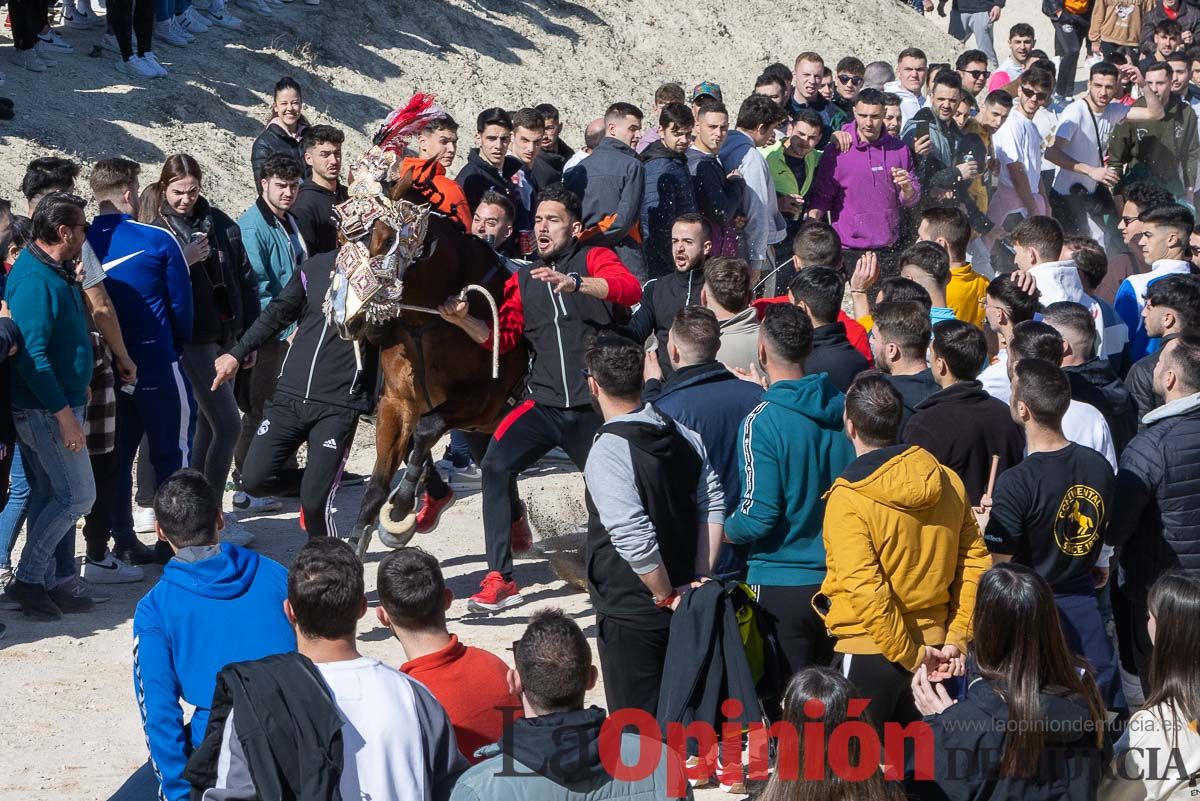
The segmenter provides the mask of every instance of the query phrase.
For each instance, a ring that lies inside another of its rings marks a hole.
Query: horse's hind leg
[[[400,547],[407,542],[415,531],[416,523],[415,502],[417,487],[426,470],[432,470],[430,455],[436,443],[448,430],[447,423],[439,412],[433,411],[421,417],[413,432],[411,450],[408,457],[408,465],[391,499],[391,508],[380,516],[380,529],[389,535],[385,541],[392,547]]]

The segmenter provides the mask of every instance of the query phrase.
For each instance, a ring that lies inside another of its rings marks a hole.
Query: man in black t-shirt
[[[984,497],[984,539],[996,562],[1013,560],[1031,567],[1052,586],[1064,632],[1074,652],[1089,661],[1106,701],[1114,684],[1116,667],[1112,647],[1103,626],[1095,590],[1107,582],[1109,550],[1103,547],[1103,537],[1109,521],[1115,481],[1113,470],[1105,457],[1092,449],[1067,441],[1060,424],[1070,402],[1069,380],[1060,368],[1045,360],[1026,358],[1009,367],[1012,379],[1011,415],[1024,430],[1028,450],[1024,460],[998,478],[992,497]]]

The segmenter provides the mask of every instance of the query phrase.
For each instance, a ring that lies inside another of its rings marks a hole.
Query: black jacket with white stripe
[[[341,339],[325,317],[323,305],[329,287],[337,253],[333,251],[315,256],[305,261],[283,289],[267,306],[229,353],[241,360],[295,323],[298,327],[277,382],[277,391],[304,401],[349,408],[362,413],[370,413],[373,408],[379,357],[377,348],[364,341],[359,343],[357,355],[354,343]]]

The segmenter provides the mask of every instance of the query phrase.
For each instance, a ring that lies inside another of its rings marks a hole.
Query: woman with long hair
[[[260,180],[263,166],[268,158],[275,153],[282,153],[292,156],[304,168],[302,144],[303,133],[309,124],[303,113],[302,87],[293,78],[285,76],[277,81],[273,89],[273,99],[266,129],[256,137],[252,146],[251,159],[256,190],[261,194]],[[305,167],[305,178],[309,171]]]
[[[857,736],[847,736],[844,747],[840,747],[841,737],[831,737],[835,729],[845,724],[857,725],[859,736],[880,743],[876,728],[862,715],[850,721],[849,706],[852,699],[860,696],[850,681],[839,673],[825,668],[806,668],[793,675],[784,692],[781,721],[790,733],[794,732],[796,749],[782,737],[776,769],[758,801],[891,801],[902,798],[899,787],[885,782],[879,763],[881,756],[872,754],[873,748],[863,749],[864,740]],[[817,723],[823,735],[818,742],[807,742]],[[862,765],[862,759],[875,759],[874,768]],[[818,748],[821,753],[805,755],[806,749]],[[812,775],[815,766],[819,766],[821,775]],[[854,769],[861,769],[864,775],[855,775]]]
[[[1200,639],[1200,576],[1176,570],[1163,573],[1151,588],[1147,601],[1149,613],[1148,628],[1153,647],[1150,663],[1150,692],[1142,709],[1134,714],[1121,741],[1117,744],[1115,760],[1100,789],[1100,801],[1134,801],[1193,797],[1193,777],[1200,774],[1200,735],[1196,732],[1200,717],[1200,658],[1196,652]]]
[[[203,473],[215,491],[222,492],[229,474],[240,429],[240,416],[231,383],[212,391],[215,359],[236,341],[259,313],[257,284],[243,249],[239,227],[231,218],[202,197],[202,168],[190,154],[176,154],[166,159],[158,180],[143,191],[140,204],[140,221],[170,230],[180,243],[190,269],[194,309],[194,333],[191,341],[183,346],[182,367],[192,385],[198,413],[191,465]]]
[[[1087,801],[1094,799],[1108,748],[1105,726],[1105,709],[1086,662],[1072,655],[1063,635],[1053,593],[1048,583],[1028,567],[1010,562],[994,566],[983,575],[976,596],[971,654],[978,676],[968,685],[964,698],[952,701],[941,683],[931,683],[922,666],[913,679],[914,701],[930,725],[934,758],[934,780],[913,782],[913,791],[921,798],[1019,799],[1057,799]]]

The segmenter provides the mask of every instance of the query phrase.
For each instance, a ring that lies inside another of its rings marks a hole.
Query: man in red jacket
[[[584,371],[583,355],[594,336],[615,326],[615,306],[633,306],[642,298],[639,283],[610,248],[581,245],[578,240],[582,231],[580,199],[560,185],[542,191],[533,224],[538,261],[520,269],[508,279],[500,312],[500,352],[508,352],[523,339],[532,356],[525,400],[512,410],[496,429],[481,465],[484,527],[489,571],[468,606],[477,611],[498,611],[524,602],[512,574],[512,551],[528,549],[529,543],[512,541],[512,486],[519,474],[555,447],[562,447],[581,471],[601,419],[593,407]],[[467,304],[453,295],[439,309],[444,319],[458,326],[483,347],[492,348],[492,325],[469,315]]]

